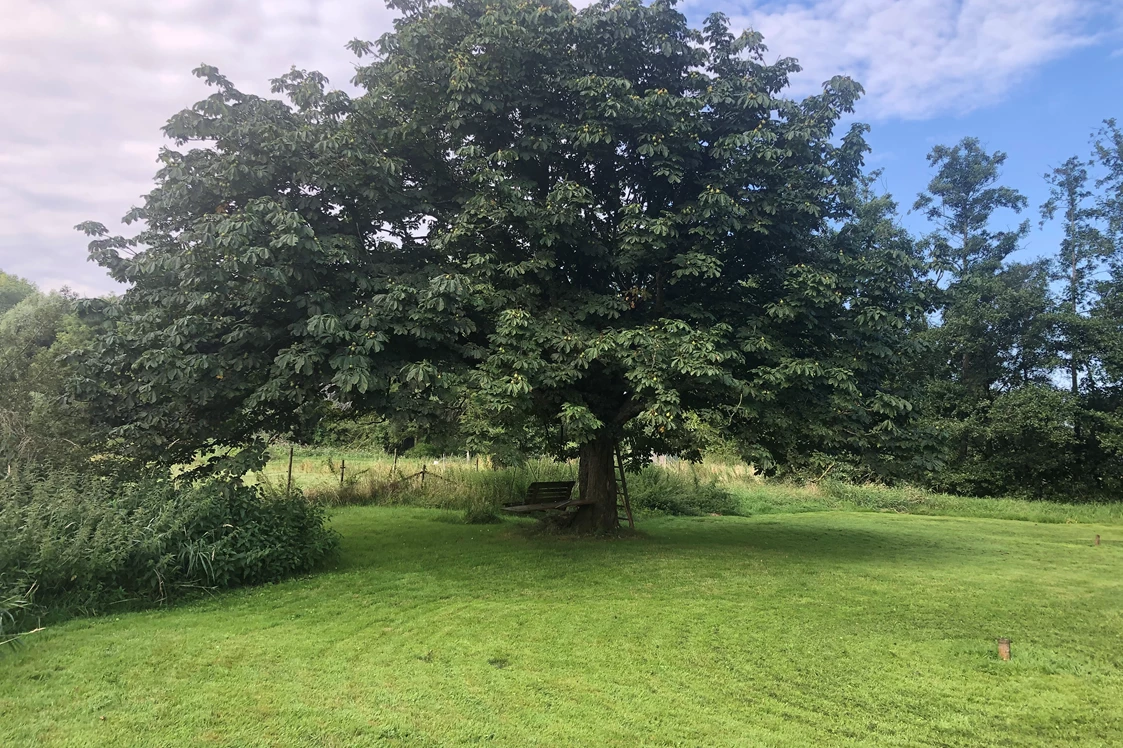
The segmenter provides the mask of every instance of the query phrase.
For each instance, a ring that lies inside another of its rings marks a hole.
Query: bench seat
[[[585,505],[593,502],[570,498],[576,481],[554,481],[552,482],[534,482],[528,488],[526,498],[523,503],[506,505],[503,509],[508,512],[519,514],[567,509],[568,507]]]

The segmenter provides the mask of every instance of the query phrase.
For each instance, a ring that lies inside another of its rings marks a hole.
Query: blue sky
[[[324,71],[334,83],[346,85],[355,59],[342,46],[355,35],[372,40],[390,28],[392,13],[376,1],[335,0],[0,0],[0,77],[5,106],[0,108],[0,269],[28,277],[47,289],[69,286],[86,295],[120,290],[101,270],[86,261],[86,240],[71,228],[83,220],[98,220],[110,227],[148,190],[161,140],[159,128],[170,115],[209,93],[189,72],[202,61],[217,66],[245,91],[268,93],[268,80],[293,66]],[[792,95],[810,94],[835,73],[850,74],[867,88],[856,117],[872,125],[870,166],[885,170],[883,183],[901,205],[904,223],[917,234],[927,229],[921,217],[905,213],[930,176],[924,156],[933,145],[972,135],[1009,155],[1004,181],[1027,194],[1035,228],[1018,260],[1053,251],[1059,230],[1036,230],[1037,208],[1048,193],[1041,175],[1071,155],[1089,154],[1089,136],[1107,116],[1123,119],[1123,0],[685,0],[679,7],[697,24],[712,11],[726,12],[736,29],[752,27],[762,31],[773,57],[796,56],[806,70],[793,80]]]
[[[1048,198],[1048,187],[1042,175],[1073,155],[1087,157],[1091,154],[1090,136],[1108,116],[1123,120],[1123,54],[1114,54],[1114,46],[1107,43],[1082,48],[1041,68],[1010,91],[1002,100],[966,113],[950,112],[929,118],[913,120],[892,119],[874,123],[868,140],[873,148],[869,165],[884,169],[884,185],[899,200],[904,224],[916,234],[929,230],[923,216],[906,214],[919,190],[923,190],[930,176],[924,156],[935,143],[953,143],[968,135],[979,137],[989,149],[1005,151],[1009,157],[1003,169],[1004,182],[1024,192],[1031,207],[1022,213],[1033,220],[1033,231],[1024,244],[1025,249],[1011,258],[1022,260],[1054,252],[1061,237],[1058,223],[1038,229],[1038,207]],[[1021,218],[1008,211],[1001,217],[1013,225]]]

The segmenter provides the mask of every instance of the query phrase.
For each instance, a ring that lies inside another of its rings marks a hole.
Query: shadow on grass
[[[378,517],[383,510],[369,510],[369,521],[342,526],[343,543],[338,570],[349,571],[372,568],[439,575],[471,570],[474,575],[485,569],[497,571],[538,569],[544,574],[571,572],[575,567],[612,569],[613,565],[634,566],[670,558],[726,559],[730,563],[769,558],[806,559],[829,563],[922,560],[927,564],[963,557],[979,550],[968,539],[888,521],[873,514],[851,515],[843,522],[831,523],[836,514],[808,523],[806,515],[777,518],[650,518],[640,521],[636,533],[626,532],[619,537],[578,537],[541,532],[532,520],[508,520],[498,525],[472,526],[424,516],[424,510],[412,510],[407,518],[400,515],[380,527]]]

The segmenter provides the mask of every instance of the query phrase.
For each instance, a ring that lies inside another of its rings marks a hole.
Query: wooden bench
[[[576,481],[554,481],[550,482],[534,482],[528,488],[525,500],[522,504],[510,504],[503,507],[504,511],[520,514],[566,509],[572,506],[577,506],[593,503],[570,498]]]

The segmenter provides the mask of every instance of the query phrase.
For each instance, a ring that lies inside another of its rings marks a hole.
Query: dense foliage
[[[0,273],[0,458],[7,464],[52,464],[88,472],[123,457],[135,466],[193,464],[201,475],[258,470],[268,436],[420,454],[483,450],[503,465],[534,455],[580,457],[581,526],[607,530],[616,520],[611,448],[618,442],[635,468],[655,454],[740,456],[766,472],[853,480],[910,481],[960,493],[1091,499],[1118,496],[1123,480],[1123,136],[1114,119],[1095,132],[1090,156],[1070,158],[1044,174],[1050,197],[1037,209],[1042,223],[1059,222],[1062,239],[1053,256],[1013,263],[1031,230],[1028,199],[1001,178],[1007,156],[972,138],[931,149],[932,181],[912,206],[932,224],[918,239],[900,228],[895,201],[872,190],[877,175],[863,172],[865,126],[835,131],[862,93],[857,83],[838,76],[803,101],[785,97],[795,60],[769,57],[758,33],[734,36],[720,13],[695,30],[670,2],[601,2],[579,11],[562,1],[456,0],[440,4],[403,1],[394,31],[373,43],[355,40],[357,96],[333,90],[319,73],[294,70],[273,81],[274,98],[245,94],[210,65],[196,71],[216,92],[168,121],[155,189],[125,219],[143,226],[131,239],[87,223],[92,257],[130,288],[122,297],[79,301],[67,294],[41,294],[24,280]]]
[[[852,109],[861,87],[843,76],[827,81],[821,94],[796,101],[783,96],[796,61],[769,63],[759,34],[732,35],[721,14],[694,30],[670,3],[601,3],[577,12],[566,2],[454,0],[448,4],[404,3],[395,31],[374,44],[353,41],[351,50],[373,58],[355,74],[361,97],[328,90],[319,74],[294,71],[273,82],[280,101],[243,94],[210,66],[197,70],[217,93],[171,119],[164,131],[186,150],[164,150],[156,189],[127,218],[146,222],[137,238],[110,237],[102,225],[88,224],[93,256],[131,289],[94,310],[103,329],[88,377],[97,414],[138,457],[182,462],[222,447],[243,446],[263,431],[304,433],[331,402],[356,414],[377,412],[421,422],[457,422],[479,447],[500,451],[535,447],[581,456],[582,526],[606,530],[616,522],[611,445],[624,436],[638,449],[697,455],[707,428],[734,433],[744,455],[763,467],[842,458],[874,467],[900,461],[912,383],[898,371],[915,347],[907,336],[926,310],[909,241],[887,224],[890,204],[877,202],[862,186],[863,125],[837,136],[834,125]]]
[[[17,276],[0,271],[0,315],[2,315],[21,301],[36,292],[36,287],[30,282]]]
[[[11,465],[23,462],[50,462],[56,465],[79,465],[87,461],[96,442],[94,425],[89,420],[87,406],[70,396],[76,374],[75,366],[66,360],[69,355],[89,345],[91,332],[77,317],[75,296],[68,293],[41,294],[32,285],[20,289],[22,296],[16,301],[14,295],[7,300],[14,302],[0,314],[0,467],[6,473]],[[10,277],[0,273],[0,286]]]
[[[323,511],[299,495],[265,495],[258,488],[216,480],[183,487],[163,476],[129,481],[83,473],[27,469],[15,472],[0,482],[0,597],[30,601],[19,613],[20,617],[56,616],[64,612],[106,612],[133,604],[173,599],[200,588],[222,588],[273,581],[308,571],[327,557],[335,548],[335,535],[326,529]]]
[[[1007,260],[1030,230],[1028,221],[1004,230],[1002,211],[1020,212],[1029,204],[1017,190],[999,184],[1005,153],[988,153],[977,140],[968,137],[954,147],[937,146],[928,157],[935,173],[927,191],[918,198],[916,208],[925,210],[936,229],[922,240],[931,272],[940,289],[938,324],[924,334],[932,352],[924,373],[928,383],[920,405],[926,422],[940,435],[943,468],[915,478],[945,490],[980,495],[1013,494],[1081,500],[1116,496],[1123,487],[1123,454],[1118,409],[1120,389],[1113,362],[1123,328],[1123,317],[1116,305],[1120,251],[1116,209],[1120,187],[1113,154],[1119,153],[1120,136],[1113,122],[1100,133],[1093,160],[1072,157],[1045,175],[1050,196],[1040,208],[1041,222],[1060,221],[1063,237],[1055,255],[1026,264]]]

